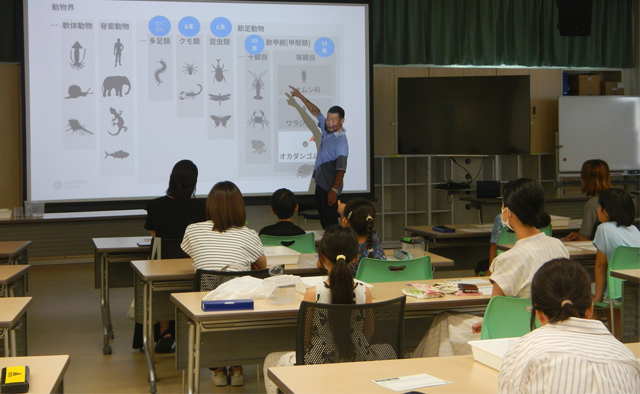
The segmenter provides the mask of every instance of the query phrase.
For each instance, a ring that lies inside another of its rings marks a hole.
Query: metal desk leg
[[[9,357],[10,355],[9,336],[9,331],[8,329],[4,329],[4,357]]]
[[[195,342],[195,323],[189,323],[188,334],[188,357],[187,368],[188,372],[187,381],[187,390],[188,394],[194,394],[194,377],[195,373],[194,368],[194,349],[196,345]]]
[[[109,343],[109,328],[111,323],[110,318],[110,313],[108,303],[108,259],[105,253],[96,254],[95,259],[100,261],[100,287],[101,307],[103,327],[103,354],[108,355],[112,354],[112,349]]]
[[[11,341],[11,346],[10,351],[11,349],[11,357],[17,357],[17,350],[16,337],[16,333],[14,329],[8,331],[9,337],[10,343]]]
[[[152,302],[153,298],[153,287],[149,282],[145,282],[143,288],[143,347],[148,367],[149,373],[148,377],[150,385],[150,393],[156,393],[156,376],[154,364],[153,344],[151,339],[152,337],[153,322],[152,311],[153,306]]]
[[[201,330],[201,323],[196,323],[195,329],[194,356],[194,364],[195,372],[194,376],[195,384],[195,393],[199,393],[200,376],[200,352]]]

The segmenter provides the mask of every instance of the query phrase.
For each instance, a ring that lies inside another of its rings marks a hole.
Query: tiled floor
[[[99,290],[94,289],[94,264],[69,264],[63,265],[33,266],[29,274],[29,295],[35,299],[28,312],[28,355],[69,354],[71,362],[64,379],[64,393],[149,393],[147,378],[148,373],[144,354],[131,348],[134,322],[125,316],[133,296],[133,288],[112,289],[110,300],[115,337],[112,341],[113,354],[106,356],[102,354],[102,329]],[[182,371],[174,369],[174,355],[157,355],[158,393],[181,393],[183,384]],[[245,366],[245,386],[217,388],[211,385],[209,369],[202,369],[200,392],[252,393],[265,391],[263,386],[258,387],[256,381],[255,366]]]

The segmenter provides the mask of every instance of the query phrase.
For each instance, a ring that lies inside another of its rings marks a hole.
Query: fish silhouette
[[[116,158],[123,159],[128,157],[129,155],[129,153],[122,151],[124,150],[120,150],[113,153],[109,153],[105,151],[105,159],[110,156],[114,158]]]

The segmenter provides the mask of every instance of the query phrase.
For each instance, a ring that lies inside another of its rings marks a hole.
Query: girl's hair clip
[[[373,220],[373,217],[371,215],[367,215],[366,220],[366,221]]]
[[[339,255],[337,256],[336,257],[336,261],[340,260],[341,259],[345,260],[346,262],[346,258],[345,255]]]

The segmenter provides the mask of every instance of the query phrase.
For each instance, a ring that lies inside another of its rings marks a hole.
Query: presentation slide
[[[206,195],[214,184],[227,179],[236,183],[244,195],[267,195],[284,186],[299,194],[313,194],[312,174],[322,135],[316,120],[299,99],[288,96],[293,85],[325,114],[331,106],[338,105],[345,109],[344,127],[349,143],[348,167],[344,179],[344,192],[370,193],[370,150],[368,4],[236,2],[191,2],[88,0],[55,1],[25,0],[25,62],[28,199],[52,202],[142,199],[164,194],[172,167],[178,160],[191,159],[199,168],[197,195]]]

